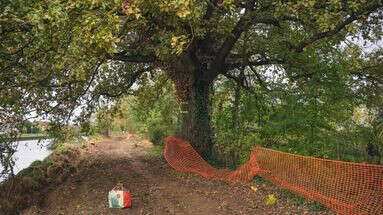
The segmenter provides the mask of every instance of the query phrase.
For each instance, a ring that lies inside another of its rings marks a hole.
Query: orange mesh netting
[[[251,153],[249,161],[244,165],[240,168],[235,171],[222,170],[214,168],[205,161],[192,147],[188,142],[178,139],[174,137],[167,137],[165,140],[164,156],[170,166],[179,171],[196,173],[210,179],[219,179],[234,182],[246,182],[251,181],[256,174],[259,169],[256,162],[255,158],[254,153]]]
[[[172,137],[166,137],[165,142],[164,156],[170,166],[179,171],[196,173],[210,179],[217,179],[242,183],[251,181],[256,174],[280,187],[285,188],[311,199],[320,202],[335,211],[341,214],[383,214],[383,166],[368,164],[364,164],[320,159],[307,156],[301,156],[256,146],[251,152],[249,161],[241,167],[235,171],[221,170],[215,168],[209,165],[192,147],[188,142]]]

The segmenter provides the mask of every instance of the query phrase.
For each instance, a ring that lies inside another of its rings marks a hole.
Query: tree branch
[[[305,47],[309,45],[310,45],[316,41],[324,38],[328,38],[333,36],[339,32],[346,26],[358,19],[358,17],[354,15],[352,15],[343,22],[337,25],[334,29],[316,34],[312,37],[309,39],[301,41],[298,46],[294,47],[294,48],[298,53],[302,52]]]
[[[125,62],[140,63],[151,63],[156,61],[156,57],[153,55],[145,55],[133,54],[129,54],[125,51],[121,51],[123,52],[116,53],[107,57],[109,58],[107,59],[121,61]]]
[[[262,59],[264,60],[253,61],[253,62],[248,61],[244,64],[245,63],[231,63],[225,64],[225,68],[227,68],[227,70],[238,68],[242,66],[262,66],[278,64],[282,64],[285,62],[281,60],[280,60]]]
[[[251,19],[251,12],[248,10],[246,10],[244,15],[242,16],[233,29],[231,33],[225,40],[221,46],[215,59],[213,64],[216,65],[222,65],[225,61],[226,57],[227,57],[237,41],[240,37],[242,33],[243,32],[249,28]]]
[[[361,72],[355,71],[353,71],[349,73],[351,73],[351,74],[356,76],[360,79],[372,82],[374,81],[383,86],[383,78],[381,78],[374,76],[370,74],[366,74]]]
[[[255,14],[253,10],[246,9],[245,14],[244,14],[237,23],[233,29],[231,33],[225,40],[219,49],[215,58],[213,62],[213,65],[217,65],[216,70],[214,75],[216,75],[220,73],[223,68],[226,59],[243,32],[247,31],[252,25],[259,24],[265,24],[272,25],[277,27],[281,27],[280,26],[279,22],[275,19],[271,18],[263,18],[255,17]]]
[[[336,25],[334,29],[323,32],[318,33],[313,36],[309,39],[304,40],[300,42],[297,46],[293,46],[290,42],[289,44],[290,48],[294,49],[298,53],[302,52],[305,47],[321,39],[325,38],[329,38],[340,32],[342,30],[348,25],[359,19],[361,15],[368,15],[372,13],[378,9],[382,7],[382,5],[376,4],[375,4],[366,9],[368,10],[363,13],[350,15],[349,17],[342,22],[337,25]]]
[[[154,69],[154,67],[152,66],[148,66],[150,67],[138,69],[137,71],[133,72],[129,78],[129,79],[128,83],[124,83],[124,85],[120,91],[118,92],[111,93],[110,91],[104,90],[102,92],[98,92],[100,93],[100,95],[112,98],[120,97],[121,96],[128,93],[128,91],[131,87],[137,80],[141,75]],[[117,89],[119,87],[114,87],[114,89]]]
[[[266,84],[261,77],[252,67],[252,66],[249,67],[250,69],[255,75],[257,79],[259,84],[265,89],[268,91],[270,91],[270,90],[266,85]]]
[[[223,73],[225,74],[221,74],[223,75],[227,78],[232,80],[236,82],[237,84],[245,89],[249,92],[253,94],[255,93],[254,89],[244,84],[243,80],[242,80],[239,78],[228,73]]]

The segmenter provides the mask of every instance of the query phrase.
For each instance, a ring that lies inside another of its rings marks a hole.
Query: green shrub
[[[154,145],[162,145],[163,143],[163,139],[167,136],[166,132],[163,128],[157,127],[151,127],[148,129],[148,133],[149,139]]]
[[[31,166],[27,168],[20,171],[18,175],[18,177],[28,177],[32,178],[35,182],[42,183],[44,182],[45,178],[45,173],[46,173],[44,169],[40,166],[37,165],[39,164],[32,164]],[[36,163],[35,161],[34,163]]]

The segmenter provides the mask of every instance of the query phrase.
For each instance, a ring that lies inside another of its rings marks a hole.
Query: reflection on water
[[[34,140],[28,140],[24,141],[18,141],[16,154],[14,154],[15,162],[14,173],[16,174],[23,169],[27,167],[33,162],[37,160],[42,160],[48,156],[51,152],[47,147],[50,142],[50,140],[40,140],[42,141]],[[2,166],[0,166],[0,171],[2,170]]]

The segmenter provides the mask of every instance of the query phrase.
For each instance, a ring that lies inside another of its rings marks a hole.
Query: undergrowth
[[[154,146],[150,148],[148,152],[149,152],[150,157],[151,157],[155,159],[161,160],[164,159],[164,152],[163,154],[164,149],[163,145],[152,145]]]
[[[306,206],[310,211],[315,212],[329,212],[329,209],[323,205],[319,202],[310,200],[305,198],[305,197],[299,195],[286,189],[283,189],[276,186],[272,183],[259,176],[255,176],[253,180],[254,183],[259,184],[265,184],[274,188],[277,192],[281,198],[290,200],[297,206]]]

